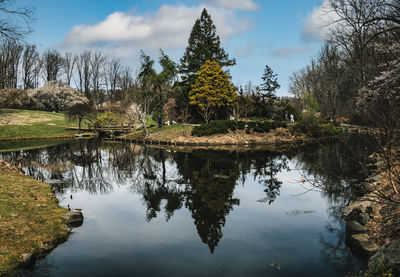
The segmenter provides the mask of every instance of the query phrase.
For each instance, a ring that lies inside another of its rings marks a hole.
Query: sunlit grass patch
[[[193,126],[192,125],[188,125],[184,126],[183,124],[174,124],[172,125],[164,125],[161,129],[156,126],[155,126],[148,128],[149,136],[152,138],[156,138],[160,140],[168,141],[173,139],[177,137],[177,136],[181,136],[185,135],[186,130],[186,134],[190,134],[193,128]],[[133,132],[126,136],[126,138],[131,139],[133,139],[144,138],[145,134],[145,130],[139,130]]]
[[[76,122],[68,122],[63,113],[55,113],[42,111],[18,110],[2,109],[4,110],[0,110],[0,140],[22,139],[41,138],[60,137],[73,136],[74,132],[68,130],[65,128],[78,126]]]
[[[59,206],[56,198],[52,192],[49,186],[13,170],[0,168],[0,271],[0,275],[13,271],[21,262],[23,254],[32,254],[40,256],[43,252],[43,245],[49,244],[54,246],[59,242],[63,241],[68,237],[69,229],[62,223],[62,216],[67,210]]]

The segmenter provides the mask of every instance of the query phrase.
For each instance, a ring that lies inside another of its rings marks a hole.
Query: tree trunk
[[[83,117],[81,116],[79,116],[78,121],[78,130],[81,131],[81,124]]]

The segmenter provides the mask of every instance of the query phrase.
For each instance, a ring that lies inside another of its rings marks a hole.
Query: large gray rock
[[[42,252],[50,252],[53,248],[54,250],[55,244],[54,246],[53,242],[39,242],[39,247]]]
[[[359,213],[357,216],[356,221],[362,225],[365,226],[368,222],[370,219],[370,217],[368,213]]]
[[[369,270],[372,270],[380,266],[382,266],[387,269],[392,269],[393,276],[400,276],[400,240],[397,240],[386,244],[374,255],[369,259],[368,266]]]
[[[348,245],[354,254],[358,256],[367,260],[377,252],[379,248],[377,244],[373,243],[368,235],[369,234],[355,234],[347,237],[347,241]]]
[[[350,236],[356,234],[362,234],[367,233],[367,231],[366,227],[365,227],[356,221],[348,221],[346,224],[346,230],[347,236]]]
[[[379,214],[379,206],[377,205],[377,201],[378,199],[377,194],[373,192],[362,197],[357,201],[347,206],[343,211],[343,217],[347,220],[354,220],[359,221],[360,219],[359,215],[362,214],[368,214],[369,218],[373,218]]]
[[[78,227],[82,225],[83,223],[84,218],[82,212],[78,211],[72,211],[65,214],[64,215],[64,220],[67,225],[71,227]]]
[[[35,258],[33,254],[29,253],[24,253],[26,254],[22,254],[21,259],[21,266],[28,266],[30,265],[34,262]]]

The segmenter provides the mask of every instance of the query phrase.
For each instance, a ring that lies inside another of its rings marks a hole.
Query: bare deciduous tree
[[[106,78],[107,82],[110,86],[109,95],[110,100],[114,100],[116,99],[112,99],[114,94],[115,94],[118,86],[118,82],[120,75],[121,67],[121,63],[119,58],[113,58],[108,64]]]
[[[28,8],[24,7],[18,8],[14,7],[14,0],[0,0],[0,37],[6,40],[13,41],[18,40],[22,38],[27,34],[31,32],[29,23],[32,18],[32,10]]]
[[[334,21],[335,25],[332,31],[330,41],[338,46],[346,53],[349,58],[347,61],[353,70],[353,73],[360,87],[366,84],[369,78],[375,74],[374,67],[377,65],[373,63],[374,59],[374,41],[380,33],[377,28],[377,23],[374,19],[378,16],[380,10],[378,1],[366,0],[330,0],[330,7],[336,15],[338,19]]]
[[[89,50],[83,52],[80,56],[76,56],[76,65],[79,81],[78,79],[79,85],[79,90],[82,91],[89,100],[91,99],[90,91],[91,73],[90,66],[90,62],[92,54]]]
[[[133,88],[138,87],[137,81],[137,79],[135,83],[133,76],[132,78],[132,73],[130,68],[129,67],[125,67],[122,73],[119,78],[119,85],[121,89],[122,93],[121,97],[123,102],[126,103],[130,103],[133,95],[135,94]]]
[[[40,63],[39,59],[39,54],[36,49],[36,45],[26,45],[25,48],[22,58],[22,62],[23,82],[23,87],[24,89],[33,88],[35,87],[35,82],[38,73],[36,69],[38,65],[38,63]]]
[[[71,52],[66,52],[64,55],[64,65],[63,67],[66,78],[66,82],[68,86],[70,86],[71,80],[74,72],[75,62],[76,64],[76,59],[72,54]]]
[[[20,59],[22,53],[23,47],[19,44],[14,41],[10,40],[1,45],[0,52],[0,88],[17,88],[18,74]]]
[[[106,56],[100,51],[98,51],[93,54],[90,64],[91,68],[92,85],[93,89],[92,95],[93,93],[93,100],[95,105],[99,104],[100,96],[100,91],[103,79],[102,77],[104,76],[103,71],[103,67],[106,61]]]
[[[46,81],[48,82],[53,81],[57,81],[60,73],[62,69],[64,66],[64,60],[61,55],[59,51],[54,49],[50,49],[46,51],[45,51],[42,58],[43,62],[43,67]]]
[[[384,165],[384,170],[386,171],[389,182],[394,194],[399,194],[400,190],[400,166],[398,160],[397,149],[400,138],[400,81],[400,42],[395,42],[389,47],[386,45],[378,47],[386,53],[388,51],[394,53],[393,59],[389,62],[384,63],[380,65],[381,72],[379,75],[367,83],[367,85],[360,90],[357,103],[359,111],[372,123],[377,127],[377,131],[374,135],[378,143],[379,149],[378,154]],[[389,196],[383,193],[379,196]]]

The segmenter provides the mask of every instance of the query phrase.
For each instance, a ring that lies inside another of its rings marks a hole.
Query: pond
[[[341,218],[341,209],[356,197],[359,192],[354,184],[365,178],[352,153],[366,155],[370,152],[363,137],[349,137],[344,141],[290,150],[283,153],[260,149],[220,151],[204,150],[181,151],[143,146],[132,144],[79,140],[38,149],[0,153],[0,159],[17,161],[21,163],[26,173],[37,179],[51,183],[62,206],[82,209],[85,218],[82,226],[74,229],[68,241],[60,245],[46,257],[38,261],[32,270],[19,276],[344,276],[351,273],[358,273],[364,264],[352,254],[345,243],[345,225]]]

